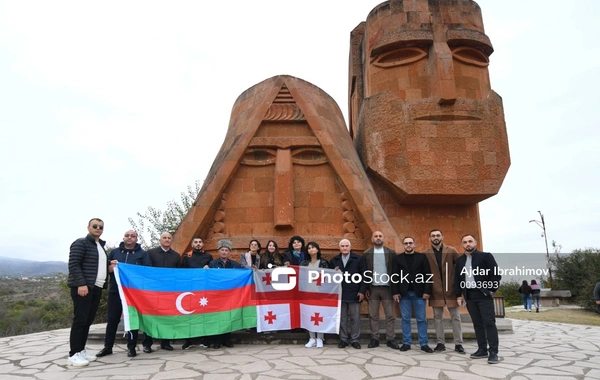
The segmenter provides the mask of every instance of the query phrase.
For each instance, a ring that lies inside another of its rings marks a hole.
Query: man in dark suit
[[[403,240],[404,252],[394,257],[392,268],[393,276],[392,280],[393,298],[396,302],[399,302],[402,321],[403,344],[400,348],[400,351],[406,351],[411,349],[412,340],[411,325],[412,308],[414,307],[415,316],[417,323],[418,337],[421,350],[427,353],[432,353],[433,351],[428,344],[426,312],[426,300],[429,299],[431,292],[431,272],[428,260],[426,256],[414,251],[414,238],[406,236]]]
[[[153,267],[176,268],[180,267],[181,255],[176,251],[171,248],[173,238],[171,234],[167,232],[160,234],[159,247],[153,248],[147,251]],[[152,351],[153,338],[146,334],[144,336],[142,343],[144,353],[151,353]],[[168,351],[174,350],[170,343],[169,339],[161,339],[161,348]]]
[[[399,348],[398,344],[395,339],[395,331],[394,326],[395,322],[394,307],[392,296],[390,278],[392,271],[392,265],[393,259],[396,254],[394,250],[383,245],[384,239],[384,234],[380,231],[374,231],[372,237],[372,241],[374,246],[363,252],[363,258],[365,262],[367,270],[373,280],[369,285],[366,295],[369,307],[369,315],[371,336],[371,340],[368,347],[373,348],[379,346],[379,312],[380,304],[383,304],[384,311],[386,319],[386,334],[387,346],[395,349]]]
[[[476,250],[477,241],[473,235],[468,234],[463,236],[461,240],[465,253],[456,260],[455,279],[455,294],[460,305],[465,302],[473,323],[478,345],[478,350],[470,356],[474,359],[487,358],[489,364],[498,364],[498,348],[499,342],[496,324],[493,297],[500,284],[501,276],[497,274],[498,266],[492,254]]]
[[[343,348],[347,347],[349,343],[353,348],[358,349],[362,348],[359,342],[361,324],[360,317],[360,303],[364,298],[367,286],[363,279],[366,269],[365,262],[361,256],[351,252],[351,245],[350,241],[346,239],[342,239],[339,244],[340,250],[340,254],[334,257],[330,262],[330,266],[337,270],[347,273],[342,284],[341,317],[340,320],[340,339],[339,348]],[[351,276],[355,274],[360,274],[361,282],[352,281]],[[350,337],[348,334],[348,316],[350,319]]]

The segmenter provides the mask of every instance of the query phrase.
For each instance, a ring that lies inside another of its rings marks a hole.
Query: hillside
[[[0,277],[9,277],[13,278],[50,276],[57,273],[68,274],[68,266],[66,262],[56,261],[48,261],[44,262],[28,260],[0,257],[1,264],[0,267]]]

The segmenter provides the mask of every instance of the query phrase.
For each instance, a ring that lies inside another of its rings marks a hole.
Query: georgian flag
[[[296,284],[292,289],[278,290],[273,287],[273,270],[254,270],[254,279],[256,286],[257,308],[257,331],[270,331],[299,328],[304,328],[310,331],[328,333],[338,333],[340,321],[341,289],[341,283],[332,281],[334,273],[340,273],[330,269],[321,269],[315,270],[304,267],[290,266],[288,270],[292,273],[279,277],[276,283],[291,284]]]

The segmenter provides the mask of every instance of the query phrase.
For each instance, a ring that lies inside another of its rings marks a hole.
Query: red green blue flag
[[[123,307],[125,330],[129,331],[138,329],[155,338],[168,339],[179,339],[220,334],[247,328],[256,327],[257,320],[254,283],[252,270],[242,269],[190,269],[160,268],[119,263],[115,269],[115,274]]]

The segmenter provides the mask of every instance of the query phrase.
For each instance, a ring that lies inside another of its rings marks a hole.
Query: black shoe
[[[361,346],[359,342],[353,342],[352,341],[351,346],[356,349],[361,349]]]
[[[488,363],[491,364],[497,364],[499,361],[498,355],[495,353],[490,353],[488,359]]]
[[[221,344],[219,343],[215,343],[213,346],[214,349],[219,349],[221,348]]]
[[[469,356],[473,359],[477,359],[486,358],[488,357],[488,351],[479,349],[474,353]]]
[[[379,341],[375,339],[371,339],[371,340],[368,345],[368,348],[374,348],[379,346]]]
[[[433,350],[427,345],[423,346],[420,347],[421,351],[423,351],[427,353],[433,353]]]
[[[466,353],[463,347],[461,346],[463,345],[455,345],[455,349],[454,350],[459,353],[462,354],[466,354]]]
[[[143,352],[146,353],[151,353],[153,351],[151,347],[152,346],[144,346],[143,348]]]
[[[228,348],[233,348],[234,346],[229,340],[227,342],[226,340],[223,344],[223,346],[227,347]]]
[[[441,343],[438,343],[434,349],[432,350],[435,352],[442,352],[446,350],[445,345]]]
[[[406,344],[404,344],[398,349],[401,351],[407,351],[411,349],[411,346]]]
[[[136,350],[136,348],[134,347],[132,348],[128,348],[128,351],[127,356],[130,357],[135,357],[137,355]]]
[[[388,340],[387,342],[387,346],[394,349],[399,349],[399,347],[398,343],[394,340]]]
[[[98,357],[102,357],[113,354],[113,352],[112,348],[110,348],[104,347],[103,349],[98,352],[95,356]]]
[[[348,346],[348,343],[344,341],[340,341],[338,345],[338,348],[344,348]]]
[[[168,351],[172,351],[174,350],[172,346],[171,347],[170,343],[162,343],[161,345],[161,349],[167,350]]]
[[[182,350],[186,350],[192,347],[191,341],[190,340],[186,340],[182,346]]]

